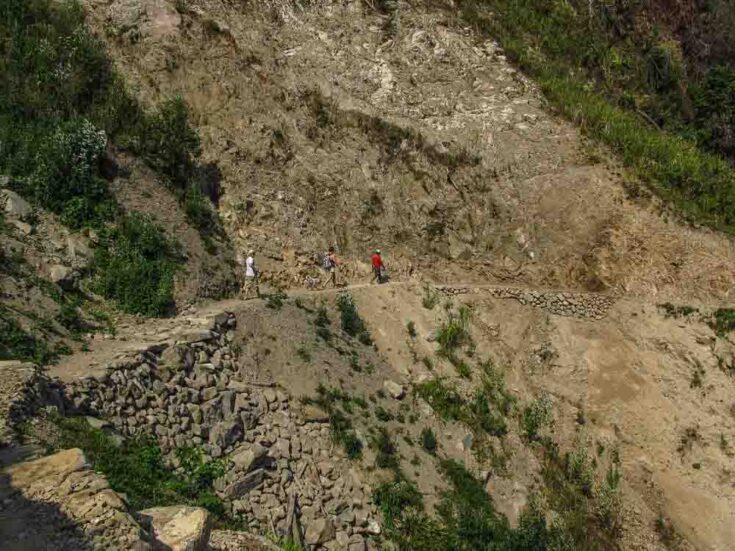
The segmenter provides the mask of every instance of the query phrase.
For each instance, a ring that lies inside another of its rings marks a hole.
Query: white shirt
[[[256,269],[254,259],[252,256],[248,256],[245,262],[246,267],[246,271],[245,276],[248,277],[255,277],[256,273]]]

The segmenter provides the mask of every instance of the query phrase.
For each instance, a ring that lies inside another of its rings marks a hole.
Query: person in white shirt
[[[242,290],[242,295],[247,299],[251,294],[254,289],[256,296],[260,297],[259,286],[259,271],[255,262],[254,256],[254,252],[251,248],[248,252],[245,262],[245,279]]]

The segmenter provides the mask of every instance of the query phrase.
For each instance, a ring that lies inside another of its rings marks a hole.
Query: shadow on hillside
[[[10,486],[8,475],[3,473],[0,477],[0,548],[9,551],[83,551],[93,549],[93,541],[55,504],[29,500],[14,488]]]

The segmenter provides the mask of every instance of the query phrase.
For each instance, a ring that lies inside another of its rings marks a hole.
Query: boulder
[[[312,405],[306,405],[303,409],[303,416],[305,421],[309,423],[323,423],[329,421],[329,414],[320,408],[316,406]]]
[[[405,395],[405,389],[399,384],[393,381],[386,380],[383,385],[385,389],[394,399],[401,400]]]
[[[238,441],[242,438],[243,434],[242,427],[238,421],[222,421],[215,424],[210,431],[209,439],[210,443],[224,449]]]
[[[230,457],[230,461],[232,462],[234,471],[247,473],[263,459],[267,453],[267,449],[256,443],[242,447],[235,451]]]
[[[10,217],[19,219],[23,219],[32,214],[32,208],[30,204],[18,194],[11,190],[7,189],[2,189],[0,192],[0,204],[2,204],[4,212]]]
[[[334,524],[331,519],[323,518],[319,518],[309,523],[306,529],[305,536],[305,543],[308,545],[321,545],[334,539],[336,535],[336,530]]]
[[[73,290],[77,285],[78,274],[71,268],[63,265],[52,265],[49,270],[49,279],[60,287],[65,290]]]
[[[223,492],[225,496],[232,499],[244,496],[257,487],[263,482],[265,475],[265,469],[260,468],[251,472],[242,478],[228,485]]]
[[[58,542],[58,534],[64,534],[66,544],[63,549],[121,549],[142,550],[150,548],[139,525],[128,512],[125,503],[119,494],[113,491],[104,477],[90,468],[81,450],[69,449],[35,460],[12,465],[0,474],[0,502],[5,513],[10,512],[23,524],[21,532],[2,532],[0,549],[48,549],[50,542]]]
[[[72,235],[67,238],[67,253],[70,259],[74,261],[78,264],[84,265],[92,256],[93,252],[89,245],[88,240],[79,235]]]
[[[189,347],[182,345],[174,345],[166,348],[162,353],[158,362],[174,370],[188,370],[194,363],[194,356],[193,352]]]
[[[143,510],[138,513],[141,523],[148,526],[155,541],[164,549],[175,551],[203,551],[207,549],[212,526],[212,522],[207,510],[199,507],[183,506],[170,506],[166,507],[157,507]]]

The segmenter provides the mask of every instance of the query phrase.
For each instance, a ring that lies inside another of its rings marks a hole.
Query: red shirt
[[[372,267],[376,269],[380,268],[382,265],[382,259],[380,255],[376,253],[372,256]]]

